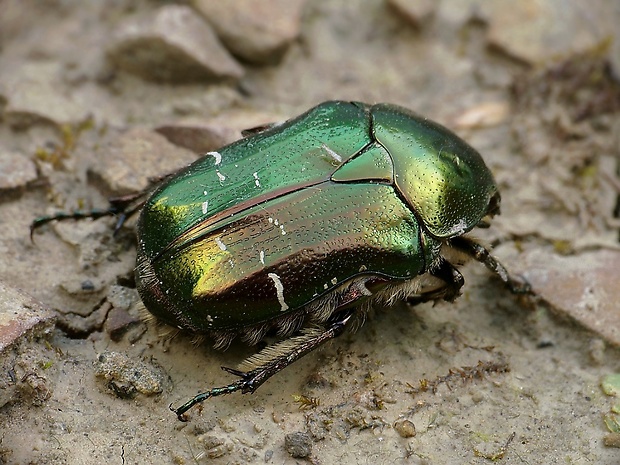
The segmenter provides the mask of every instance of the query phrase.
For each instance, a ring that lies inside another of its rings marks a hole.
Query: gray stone
[[[617,304],[620,299],[620,266],[620,250],[600,250],[572,256],[562,256],[537,250],[529,254],[524,254],[522,270],[536,294],[551,305],[554,310],[569,316],[594,332],[613,345],[620,346],[620,308]]]
[[[285,448],[290,455],[294,458],[304,458],[309,457],[312,451],[312,441],[310,435],[304,432],[296,432],[285,435]]]
[[[433,14],[435,12],[436,4],[433,0],[388,0],[388,4],[400,15],[414,26],[417,27],[421,27]]]
[[[19,341],[24,338],[32,338],[42,336],[50,332],[55,322],[55,318],[54,314],[40,303],[20,290],[10,287],[6,284],[0,281],[0,354]]]
[[[112,307],[107,315],[104,326],[105,331],[110,335],[111,340],[116,342],[120,341],[125,333],[132,327],[140,323],[140,319],[133,316],[126,310],[118,307]]]
[[[159,394],[170,385],[170,380],[161,366],[151,359],[139,359],[133,358],[123,353],[111,351],[107,351],[99,355],[95,363],[95,375],[106,380],[108,389],[112,390],[118,397],[123,397],[132,398],[137,392],[148,396]]]
[[[612,4],[604,0],[594,0],[587,2],[579,0],[524,0],[510,3],[481,0],[451,0],[437,3],[435,15],[452,27],[461,27],[473,19],[487,23],[488,27],[487,41],[490,46],[521,62],[534,65],[546,64],[550,60],[555,60],[594,49],[603,45],[617,33],[617,21],[614,17]]]
[[[43,372],[47,366],[47,362],[40,364],[41,360],[47,360],[47,350],[40,340],[45,338],[53,329],[55,322],[55,315],[42,304],[22,291],[11,287],[0,281],[0,406],[19,399],[31,398],[37,404],[47,399],[51,389],[47,383],[47,378]]]
[[[200,154],[215,150],[228,144],[240,138],[242,133],[232,128],[203,121],[194,120],[161,125],[155,130],[173,144],[186,148]]]
[[[13,151],[0,150],[0,190],[5,189],[12,189],[25,186],[29,182],[35,180],[37,176],[36,168],[33,162],[23,154]]]
[[[112,285],[109,289],[107,295],[107,300],[111,303],[113,307],[122,309],[127,310],[131,308],[135,303],[139,301],[139,298],[137,290],[117,285]]]
[[[26,128],[34,124],[46,123],[58,126],[65,124],[75,124],[88,118],[89,108],[78,101],[73,93],[66,93],[62,91],[62,64],[55,62],[39,61],[8,67],[5,63],[0,71],[0,100],[6,100],[3,117],[10,126],[20,129]]]
[[[209,81],[240,78],[244,72],[242,67],[234,60],[220,43],[209,25],[192,9],[186,6],[171,5],[160,8],[157,12],[133,17],[122,24],[116,33],[116,37],[108,48],[108,57],[118,67],[148,80],[170,82],[186,82]]]
[[[145,128],[135,128],[112,135],[110,141],[99,146],[99,155],[95,164],[92,168],[92,173],[99,177],[114,194],[121,194],[136,192],[146,188],[150,184],[149,179],[170,173],[184,167],[196,159],[196,155],[190,151],[172,144],[163,136]]]
[[[489,44],[522,61],[533,64],[542,64],[550,59],[582,52],[598,47],[609,38],[617,24],[607,21],[605,12],[608,6],[597,0],[586,2],[579,0],[524,0],[511,3],[510,9],[500,2],[489,2],[482,4],[489,15]]]
[[[157,132],[163,135],[172,143],[189,149],[199,154],[203,154],[209,151],[216,150],[243,137],[241,131],[283,121],[285,119],[280,115],[272,114],[254,111],[233,111],[223,113],[217,117],[208,119],[188,118],[162,125],[156,128]]]
[[[230,0],[226,1],[196,0],[194,3],[197,10],[204,15],[211,24],[224,44],[233,54],[250,63],[261,64],[278,62],[290,44],[300,34],[301,16],[305,0],[262,0],[258,2],[251,0]]]

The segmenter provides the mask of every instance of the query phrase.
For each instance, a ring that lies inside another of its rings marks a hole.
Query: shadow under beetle
[[[211,335],[217,348],[226,348],[236,336],[253,345],[274,332],[283,339],[244,361],[245,370],[222,368],[240,379],[226,386],[209,389],[173,410],[182,421],[189,408],[209,398],[234,392],[251,393],[277,372],[339,334],[354,321],[362,322],[371,304],[390,304],[402,298],[414,303],[441,299],[454,301],[465,281],[455,266],[469,256],[490,268],[514,293],[529,293],[529,285],[514,279],[486,249],[464,235],[475,227],[487,227],[486,219],[499,213],[500,195],[492,175],[479,153],[447,129],[403,108],[387,104],[370,105],[356,102],[327,101],[280,125],[267,126],[216,152],[210,152],[183,170],[166,177],[151,190],[111,200],[109,209],[57,215],[34,220],[32,229],[52,220],[118,215],[117,230],[129,215],[141,211],[137,227],[138,255],[135,273],[138,290],[145,307],[161,321],[184,330]]]

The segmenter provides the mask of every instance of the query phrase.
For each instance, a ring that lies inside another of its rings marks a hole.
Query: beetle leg
[[[210,398],[239,391],[243,393],[252,393],[271,377],[294,362],[315,349],[320,345],[342,333],[354,314],[355,309],[347,309],[346,311],[339,313],[327,323],[325,327],[310,329],[307,334],[294,337],[283,342],[288,345],[293,344],[286,352],[274,357],[260,366],[247,372],[229,368],[221,367],[226,371],[242,378],[226,386],[211,389],[196,396],[177,408],[169,407],[175,413],[180,421],[186,421],[182,415],[195,405]],[[269,346],[266,350],[272,349]]]
[[[114,236],[120,230],[125,221],[142,208],[148,195],[151,191],[151,187],[147,190],[122,196],[114,197],[109,199],[109,207],[106,209],[94,209],[87,211],[78,210],[71,212],[60,212],[53,215],[36,218],[30,225],[30,236],[32,241],[33,234],[36,229],[45,224],[53,221],[76,220],[90,218],[94,220],[108,216],[117,216],[117,221],[114,230]]]
[[[449,302],[453,302],[460,294],[460,290],[464,284],[464,278],[457,268],[444,258],[441,258],[438,265],[428,272],[433,276],[443,281],[444,285],[435,290],[407,298],[407,302],[413,305],[435,300],[442,299]]]
[[[252,136],[273,128],[283,123],[268,123],[250,128],[244,129],[241,132],[243,138],[247,137]]]
[[[112,235],[116,235],[126,221],[143,207],[148,197],[156,187],[164,181],[173,176],[176,172],[149,178],[149,186],[141,191],[120,196],[108,198],[109,207],[105,209],[94,209],[86,211],[78,210],[71,212],[61,212],[48,216],[43,216],[35,219],[30,226],[30,237],[33,241],[33,234],[36,229],[45,224],[53,221],[78,220],[89,218],[94,220],[108,216],[116,216],[117,220]]]
[[[506,285],[513,294],[532,294],[531,285],[523,278],[520,280],[513,278],[502,264],[490,254],[486,248],[470,239],[462,237],[456,237],[450,240],[451,245],[484,265],[498,276]]]

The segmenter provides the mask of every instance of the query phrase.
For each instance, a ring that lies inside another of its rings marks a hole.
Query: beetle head
[[[400,194],[416,213],[430,233],[437,237],[447,238],[462,235],[476,226],[485,215],[499,213],[499,196],[493,176],[478,152],[449,130],[406,109],[391,105],[374,105],[371,110],[373,134],[376,140],[387,149],[393,160],[395,185]]]

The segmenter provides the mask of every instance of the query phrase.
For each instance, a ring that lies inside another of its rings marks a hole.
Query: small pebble
[[[401,419],[396,421],[393,426],[396,431],[401,437],[406,438],[416,437],[416,432],[415,425],[410,421],[405,419]]]
[[[307,433],[301,432],[296,432],[285,435],[285,448],[290,455],[294,458],[304,458],[308,457],[311,453],[312,449],[312,442],[310,437]]]

